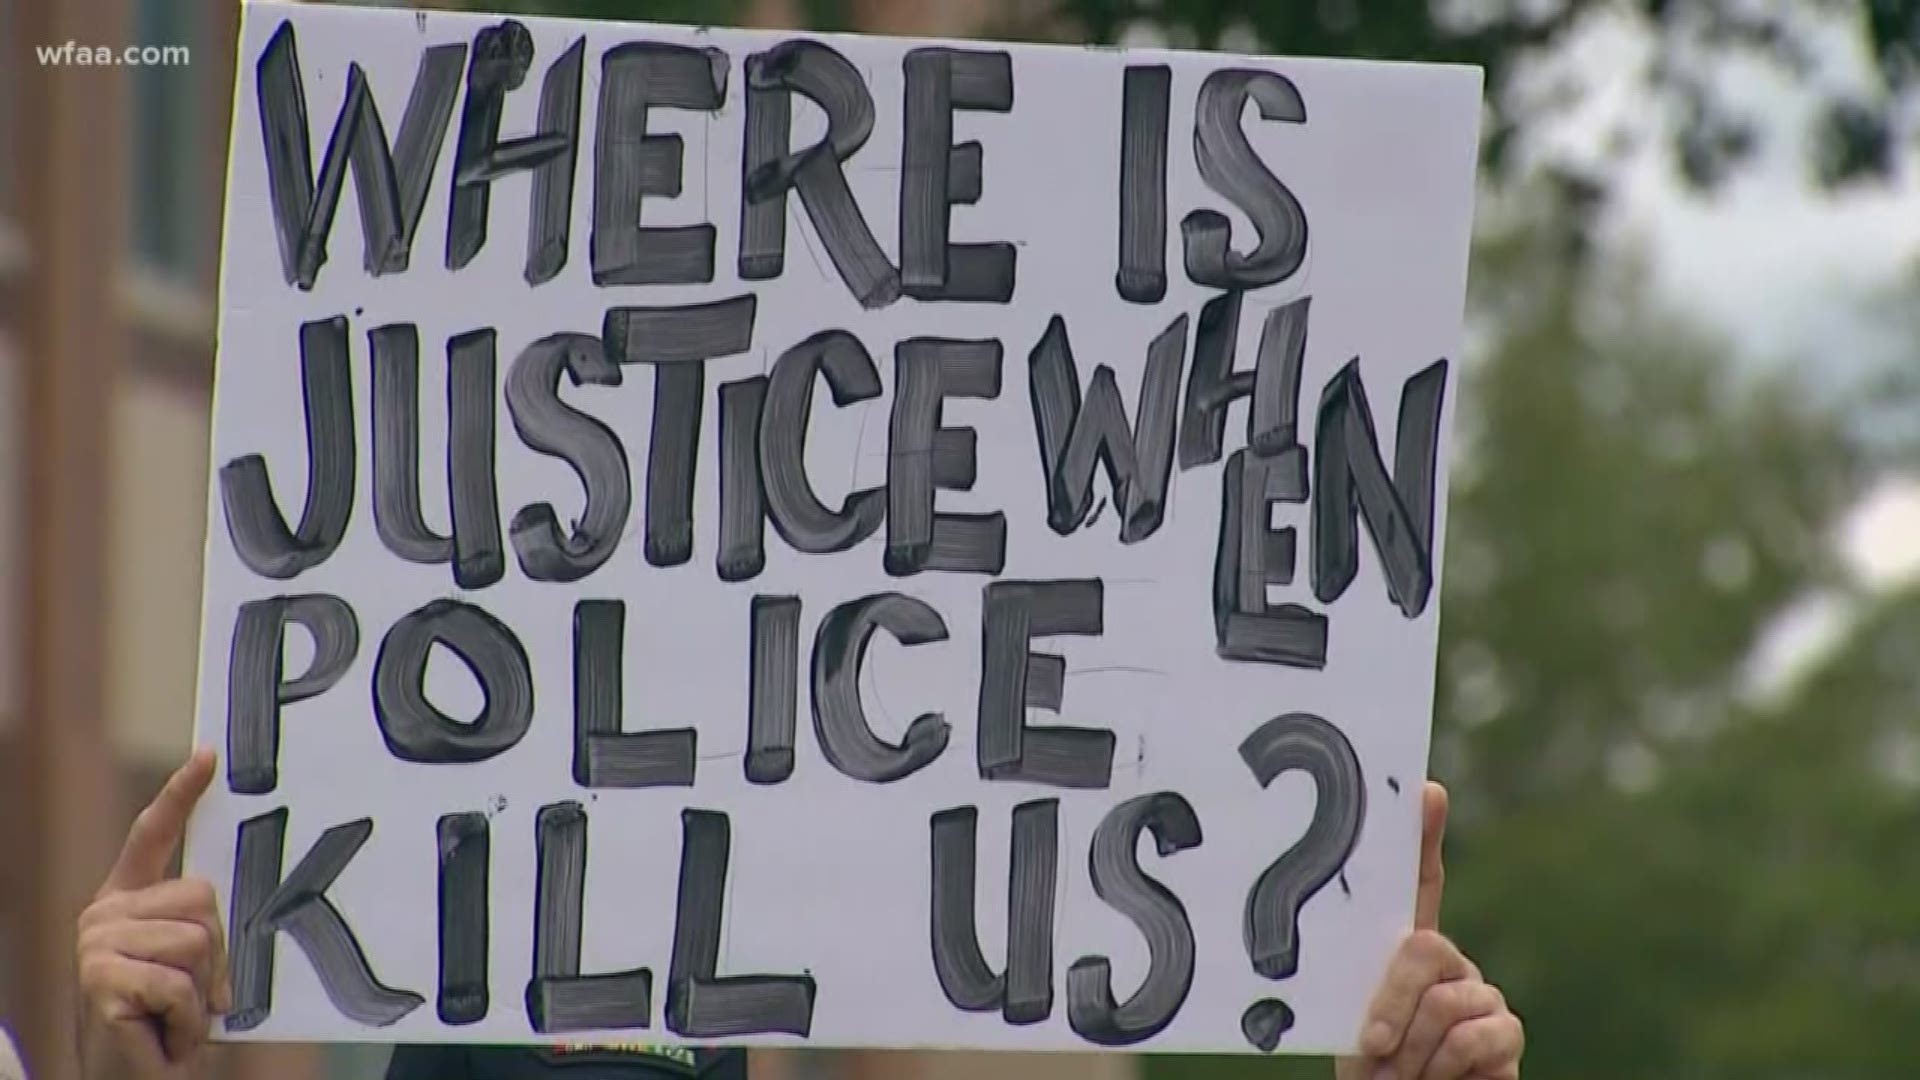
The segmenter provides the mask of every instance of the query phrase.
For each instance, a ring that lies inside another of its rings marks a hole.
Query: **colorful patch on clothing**
[[[637,1041],[615,1041],[600,1043],[558,1043],[541,1049],[544,1056],[563,1061],[568,1060],[644,1057],[662,1064],[668,1064],[690,1071],[698,1071],[702,1065],[696,1050],[688,1047],[668,1045]]]

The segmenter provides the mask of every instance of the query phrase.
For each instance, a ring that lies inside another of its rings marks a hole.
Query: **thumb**
[[[136,818],[106,882],[106,891],[124,891],[144,888],[160,883],[166,876],[173,857],[180,847],[192,812],[214,776],[216,763],[214,751],[200,747],[169,779],[155,798]]]
[[[1422,833],[1415,913],[1415,929],[1438,930],[1445,876],[1442,847],[1448,813],[1449,799],[1446,787],[1430,780],[1424,787],[1422,809]]]

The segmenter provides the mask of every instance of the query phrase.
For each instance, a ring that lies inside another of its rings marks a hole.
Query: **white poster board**
[[[1364,1005],[1410,919],[1433,684],[1449,433],[1461,339],[1481,82],[1477,69],[791,34],[251,3],[245,6],[227,207],[197,740],[223,753],[223,778],[193,820],[188,869],[217,883],[230,926],[236,1008],[220,1030],[236,1039],[515,1042],[610,1040],[863,1047],[1335,1052],[1353,1045]]]

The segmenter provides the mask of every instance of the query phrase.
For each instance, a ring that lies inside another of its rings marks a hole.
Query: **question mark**
[[[1313,816],[1302,838],[1267,867],[1248,894],[1242,936],[1254,969],[1263,979],[1284,980],[1297,973],[1299,957],[1299,913],[1304,904],[1339,873],[1354,848],[1364,820],[1366,795],[1357,753],[1343,733],[1324,719],[1306,713],[1291,713],[1267,721],[1243,741],[1238,752],[1263,789],[1287,771],[1303,770],[1313,778],[1317,792]],[[1291,1009],[1281,1000],[1266,997],[1247,1008],[1240,1021],[1244,1037],[1261,1051],[1272,1051],[1295,1020]]]

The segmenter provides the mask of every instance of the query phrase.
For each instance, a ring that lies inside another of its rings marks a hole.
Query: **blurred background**
[[[1506,990],[1529,1026],[1528,1080],[1844,1080],[1920,1077],[1920,303],[1920,185],[1913,176],[1920,0],[547,0],[490,0],[493,10],[784,27],[1470,61],[1488,66],[1490,95],[1463,410],[1444,583],[1441,684],[1433,773],[1454,789],[1446,927]],[[220,0],[0,0],[0,881],[0,1017],[19,1035],[41,1080],[71,1080],[71,927],[126,825],[187,745],[193,694],[222,177],[238,9]],[[758,1079],[1004,1076],[1219,1080],[1328,1075],[1325,1064],[1234,1058],[1025,1059],[813,1054],[769,1056]],[[374,1080],[381,1049],[258,1048],[224,1058],[229,1078]],[[139,66],[46,64],[37,50],[67,44],[154,47]]]

